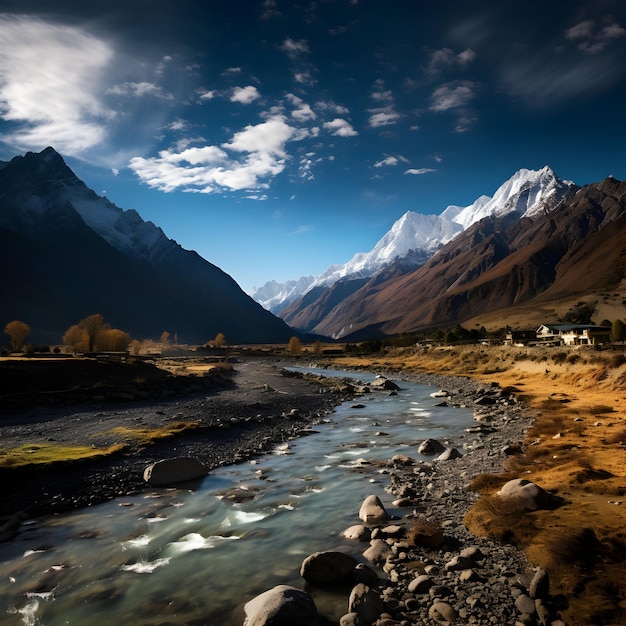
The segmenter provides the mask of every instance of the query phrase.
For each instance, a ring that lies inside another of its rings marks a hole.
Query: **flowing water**
[[[355,402],[344,403],[312,434],[276,448],[275,452],[251,462],[217,469],[191,489],[160,489],[66,514],[40,519],[24,526],[17,540],[0,545],[0,624],[60,626],[88,624],[92,626],[178,624],[229,625],[234,610],[242,603],[279,583],[305,588],[299,570],[302,560],[315,551],[339,549],[358,557],[365,547],[340,538],[340,531],[359,523],[358,510],[366,495],[377,494],[391,513],[395,513],[384,488],[388,479],[373,469],[361,470],[362,460],[388,459],[401,452],[417,458],[417,445],[426,438],[453,439],[472,422],[472,410],[435,406],[441,399],[431,399],[432,387],[403,382],[397,395],[373,393],[358,400],[365,408],[354,408]],[[346,597],[310,589],[319,611],[328,618],[336,621],[347,609]],[[375,377],[359,372],[358,379],[368,382]],[[351,374],[322,370],[325,376]],[[224,494],[238,494],[236,501]]]

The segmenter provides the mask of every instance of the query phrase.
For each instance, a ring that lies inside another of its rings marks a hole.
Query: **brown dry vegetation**
[[[522,454],[511,457],[500,474],[478,476],[471,487],[482,495],[466,518],[466,523],[474,534],[512,542],[524,549],[530,560],[550,570],[553,594],[565,594],[570,606],[563,614],[567,624],[626,624],[626,361],[622,354],[575,348],[527,348],[463,346],[437,349],[412,348],[392,351],[376,359],[341,359],[343,365],[464,376],[517,390],[514,394],[533,408],[536,418],[528,431]],[[495,496],[496,491],[510,478],[527,478],[558,496],[562,504],[552,509],[525,513],[506,505]]]

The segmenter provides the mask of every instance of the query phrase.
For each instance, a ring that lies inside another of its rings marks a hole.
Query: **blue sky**
[[[246,290],[267,282],[320,274],[330,263],[344,263],[357,252],[368,251],[406,210],[438,214],[450,204],[468,205],[481,194],[491,194],[518,169],[551,166],[560,177],[583,185],[611,175],[626,178],[626,7],[622,0],[491,2],[399,0],[238,0],[106,1],[0,0],[0,160],[52,145],[88,185],[123,209],[135,209],[187,249],[193,249],[231,275]]]

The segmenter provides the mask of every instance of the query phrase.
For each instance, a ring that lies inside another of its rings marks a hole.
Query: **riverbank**
[[[416,348],[393,351],[374,359],[341,359],[343,367],[400,372],[430,380],[435,376],[461,376],[485,385],[495,381],[531,409],[533,417],[522,443],[522,453],[503,458],[501,466],[480,470],[485,475],[472,481],[471,489],[480,495],[463,521],[474,536],[509,542],[523,550],[530,562],[550,571],[553,593],[567,598],[568,608],[561,611],[567,625],[618,624],[626,622],[626,496],[626,366],[622,355],[581,350],[465,346],[449,349]],[[561,498],[563,506],[512,516],[494,506],[494,494],[508,479],[526,478]]]
[[[561,615],[567,625],[620,624],[623,595],[623,504],[610,504],[614,517],[605,517],[600,509],[590,516],[590,503],[620,502],[620,485],[626,484],[620,467],[623,445],[615,442],[623,428],[622,370],[602,361],[593,364],[584,353],[573,363],[553,352],[544,359],[531,353],[474,348],[448,350],[403,350],[372,359],[333,359],[321,365],[376,371],[449,390],[449,401],[473,406],[480,388],[493,389],[499,397],[489,423],[480,423],[457,443],[463,450],[462,458],[435,464],[434,471],[394,461],[371,471],[388,473],[389,491],[399,498],[414,491],[407,519],[424,517],[439,522],[447,542],[435,550],[412,550],[398,540],[387,566],[391,583],[382,589],[388,607],[400,615],[408,610],[424,621],[437,593],[450,602],[460,619],[476,624],[512,623],[521,616],[515,604],[517,596],[528,594],[534,566],[543,565],[551,572],[550,606],[554,616]],[[8,470],[2,480],[9,497],[0,499],[5,514],[23,510],[34,516],[80,507],[141,490],[143,467],[158,459],[174,456],[196,456],[210,468],[251,458],[270,449],[276,443],[304,434],[352,393],[319,381],[284,376],[271,362],[253,359],[236,364],[237,373],[231,384],[212,391],[145,404],[135,402],[84,408],[33,409],[13,423],[3,422],[2,442],[18,441],[108,445],[115,443],[119,426],[133,430],[183,423],[193,426],[149,446],[122,437],[127,449],[106,459],[72,463],[49,470]],[[540,484],[561,499],[561,506],[513,517],[489,506],[496,490],[513,477],[525,477]],[[471,566],[475,580],[460,580],[460,573],[445,566],[465,548],[479,546],[484,558]],[[426,597],[408,590],[418,568],[423,568],[437,584]],[[557,479],[570,476],[568,484]]]
[[[34,459],[49,447],[58,461],[51,463],[31,463],[17,467],[9,465],[0,466],[0,479],[4,487],[0,505],[0,514],[4,519],[33,517],[80,508],[139,491],[146,487],[143,477],[144,468],[159,459],[186,456],[198,458],[209,470],[222,465],[240,462],[267,451],[275,444],[303,434],[349,396],[349,390],[287,375],[270,361],[251,359],[237,364],[232,374],[203,388],[196,378],[174,384],[182,386],[180,394],[172,391],[148,401],[137,397],[131,402],[120,397],[114,402],[95,401],[88,404],[43,406],[31,404],[29,409],[5,411],[0,416],[1,459],[17,451]],[[168,378],[160,389],[172,386]],[[11,522],[7,537],[17,525]],[[90,449],[102,454],[88,456]],[[68,460],[76,450],[79,458]]]

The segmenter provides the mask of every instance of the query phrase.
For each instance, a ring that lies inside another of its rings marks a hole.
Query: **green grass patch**
[[[92,446],[66,446],[50,443],[42,444],[27,444],[14,448],[0,449],[0,467],[21,467],[31,465],[42,465],[91,459],[114,454],[124,449],[126,445],[122,443],[115,444],[102,449]]]

